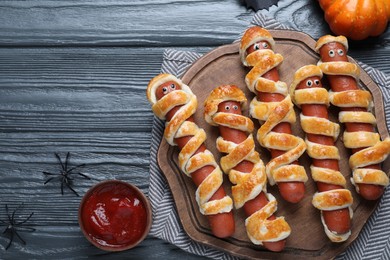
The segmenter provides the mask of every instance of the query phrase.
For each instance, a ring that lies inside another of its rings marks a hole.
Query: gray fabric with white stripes
[[[228,254],[193,241],[187,235],[179,222],[179,219],[169,187],[165,179],[158,166],[156,158],[158,147],[163,135],[164,123],[155,117],[152,132],[150,182],[149,194],[153,211],[153,225],[149,234],[174,244],[180,248],[191,253],[216,259],[238,259]],[[355,241],[348,247],[346,251],[337,257],[337,259],[390,259],[390,225],[386,222],[390,213],[390,193],[388,188],[386,191],[373,215],[372,215]],[[161,72],[166,73],[170,73],[180,78],[190,65],[203,55],[198,53],[185,51],[179,51],[171,49],[167,49],[164,53],[163,62]],[[383,93],[385,102],[385,110],[387,126],[389,129],[390,115],[390,106],[388,105],[390,98],[390,76],[385,74],[364,64],[360,63],[361,67],[369,74],[380,87]],[[252,23],[268,29],[289,29],[273,19],[258,13],[254,17]]]

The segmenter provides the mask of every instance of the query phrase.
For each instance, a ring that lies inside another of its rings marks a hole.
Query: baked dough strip
[[[321,211],[321,220],[326,234],[331,241],[336,242],[342,242],[348,239],[351,234],[351,230],[343,234],[337,234],[329,229],[324,219],[323,212],[348,208],[349,212],[349,218],[352,219],[353,213],[351,206],[353,202],[353,198],[351,192],[346,187],[346,181],[342,173],[338,170],[310,165],[311,174],[314,181],[344,187],[339,189],[334,189],[315,193],[312,200],[312,205]],[[327,90],[323,88],[321,82],[323,74],[320,68],[314,65],[308,65],[300,68],[295,72],[293,81],[289,88],[289,92],[293,101],[300,109],[302,105],[322,105],[329,108],[329,95]],[[330,137],[335,141],[338,137],[340,130],[338,123],[331,122],[328,118],[322,118],[315,116],[305,116],[302,111],[300,115],[302,129],[308,134],[321,135]],[[333,145],[325,145],[309,141],[307,136],[305,140],[307,147],[307,152],[310,157],[315,160],[340,160],[340,155],[337,147]],[[296,89],[301,82],[306,83],[304,88],[300,89]]]
[[[250,91],[257,95],[257,92],[282,94],[285,98],[280,102],[263,102],[254,97],[250,104],[250,115],[254,118],[258,119],[262,124],[257,133],[257,139],[261,146],[271,149],[286,151],[285,153],[274,158],[269,161],[266,166],[266,172],[270,185],[281,182],[306,182],[308,178],[305,170],[303,166],[292,163],[298,160],[301,155],[306,151],[306,144],[302,138],[290,134],[273,132],[273,128],[281,122],[287,122],[294,125],[296,118],[291,99],[288,93],[288,88],[285,82],[279,81],[274,81],[263,77],[264,74],[277,67],[282,63],[283,59],[282,55],[274,53],[273,49],[275,44],[273,37],[268,31],[260,27],[255,26],[248,29],[245,33],[241,40],[240,49],[240,57],[243,65],[251,68],[245,78],[246,84]],[[271,45],[271,49],[259,49],[247,55],[247,48],[255,43],[261,41],[266,41]]]
[[[382,142],[379,133],[362,131],[354,132],[343,131],[343,140],[345,147],[352,149],[362,149],[355,152],[350,156],[349,161],[350,168],[353,172],[351,180],[359,194],[359,188],[358,184],[370,184],[379,185],[384,187],[389,185],[389,179],[386,173],[379,169],[363,168],[367,166],[381,163],[386,159],[390,152],[390,137],[386,137]],[[339,92],[329,91],[329,97],[331,104],[341,108],[352,108],[357,107],[366,109],[366,111],[340,111],[338,120],[342,123],[355,123],[370,124],[375,126],[376,122],[375,116],[371,112],[373,105],[371,93],[369,91],[361,89],[351,89]],[[357,65],[348,61],[333,61],[323,62],[321,59],[318,64],[324,74],[334,76],[338,75],[352,77],[357,87],[360,76],[360,71]],[[337,36],[325,35],[318,40],[315,47],[318,53],[324,44],[335,43],[340,43],[348,52],[348,44],[347,39],[343,36]],[[332,56],[339,55],[347,55],[343,50],[339,49],[327,54]]]
[[[270,242],[283,240],[289,236],[291,232],[291,228],[283,217],[278,217],[272,220],[267,219],[277,211],[277,202],[273,195],[267,192],[267,177],[265,173],[265,168],[259,154],[255,149],[254,139],[252,133],[254,129],[253,123],[247,116],[232,113],[222,112],[218,112],[218,106],[225,101],[235,101],[241,104],[241,109],[246,104],[247,100],[242,90],[235,86],[229,85],[223,85],[213,90],[205,101],[205,119],[210,125],[217,126],[224,126],[244,132],[248,135],[246,139],[240,143],[236,143],[219,136],[216,141],[216,147],[222,153],[227,154],[222,157],[220,162],[222,170],[228,175],[230,180],[234,185],[232,188],[232,194],[236,210],[243,207],[245,203],[255,198],[263,191],[268,201],[266,205],[246,218],[245,223],[248,236],[254,244],[261,245],[265,242]],[[244,172],[234,169],[238,165],[244,161],[248,161],[254,164],[251,172]]]
[[[212,215],[231,211],[233,207],[233,200],[227,195],[221,199],[209,201],[213,194],[222,186],[223,180],[223,174],[212,153],[207,149],[203,152],[195,154],[199,147],[203,144],[206,139],[206,132],[195,123],[187,120],[190,117],[194,114],[197,108],[197,99],[189,87],[179,79],[169,74],[160,74],[151,80],[147,89],[147,96],[149,101],[152,105],[152,109],[156,116],[162,120],[166,120],[166,116],[169,111],[175,107],[180,106],[179,110],[175,113],[171,120],[166,122],[164,136],[167,142],[173,146],[177,145],[174,140],[183,137],[190,136],[191,138],[179,153],[178,157],[181,170],[189,177],[195,171],[206,166],[211,166],[215,167],[214,169],[198,187],[196,191],[196,199],[201,213],[205,215]],[[167,94],[158,101],[156,97],[156,90],[162,83],[173,81],[180,85],[181,89]]]

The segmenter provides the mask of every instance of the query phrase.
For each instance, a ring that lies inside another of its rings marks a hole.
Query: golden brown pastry
[[[294,136],[291,132],[291,125],[296,122],[295,114],[286,83],[279,80],[279,76],[277,68],[283,61],[282,55],[276,53],[272,50],[275,43],[271,34],[266,30],[260,27],[255,26],[248,29],[242,37],[239,51],[242,63],[246,66],[251,68],[245,78],[246,84],[250,91],[257,94],[250,104],[250,113],[252,117],[258,119],[262,124],[257,133],[257,139],[262,146],[270,150],[272,159],[266,166],[266,171],[270,185],[278,183],[279,189],[283,198],[291,202],[299,202],[303,197],[305,188],[303,184],[307,181],[307,177],[304,167],[295,163],[298,159],[305,151],[306,147],[305,143],[300,137]],[[288,183],[297,187],[293,190],[285,190],[283,183]],[[274,151],[282,151],[285,153],[279,153]]]
[[[313,180],[317,183],[318,190],[313,197],[312,203],[317,209],[321,210],[321,218],[325,232],[331,241],[336,242],[342,242],[348,239],[351,234],[351,221],[353,214],[351,207],[353,200],[351,192],[346,187],[346,181],[343,175],[340,171],[338,162],[340,159],[338,148],[335,146],[335,142],[338,137],[340,130],[339,125],[330,121],[328,116],[329,98],[328,91],[322,87],[321,79],[323,75],[321,70],[318,66],[312,65],[308,65],[302,67],[295,72],[293,81],[289,89],[290,96],[295,104],[302,109],[300,116],[300,120],[302,128],[306,134],[307,153],[312,159],[312,164],[310,167]]]
[[[282,216],[272,220],[267,220],[277,209],[277,203],[275,199],[266,189],[266,177],[264,164],[260,158],[259,154],[255,149],[254,139],[252,133],[254,126],[252,121],[247,117],[243,115],[241,111],[247,100],[241,89],[233,85],[222,85],[213,90],[207,98],[205,102],[205,107],[204,116],[206,121],[213,126],[219,126],[220,135],[215,142],[218,150],[225,154],[221,159],[220,163],[224,172],[228,174],[230,181],[234,184],[232,188],[232,192],[235,208],[239,209],[245,205],[245,209],[248,214],[245,223],[248,236],[254,244],[259,244],[263,245],[263,242],[268,242],[284,240],[289,236],[291,229]],[[268,200],[265,204],[260,206],[261,202],[261,196],[265,196]],[[251,204],[245,204],[250,200]]]
[[[223,178],[223,174],[210,151],[204,147],[204,142],[206,139],[206,132],[197,125],[191,117],[195,112],[197,108],[197,99],[189,87],[179,79],[169,74],[160,74],[151,80],[147,88],[147,98],[152,105],[152,109],[156,116],[163,120],[167,120],[164,133],[165,138],[169,144],[174,146],[178,145],[181,149],[178,156],[180,169],[196,182],[195,178],[192,174],[206,166],[212,166],[213,170],[208,175],[199,185],[196,191],[196,200],[199,206],[200,212],[205,215],[212,215],[229,212],[232,210],[233,203],[231,198],[227,195],[222,198],[210,200],[216,191],[222,188]],[[172,113],[178,106],[178,110]],[[199,152],[198,149],[203,151]]]
[[[343,36],[333,37],[335,36],[327,35],[320,38],[315,45],[316,51],[320,53],[321,59],[318,64],[321,69],[327,76],[331,89],[329,95],[330,103],[340,108],[339,121],[345,124],[346,129],[343,134],[343,140],[345,147],[350,148],[353,154],[350,158],[349,162],[353,173],[352,182],[356,187],[357,192],[367,199],[372,200],[378,199],[384,193],[384,187],[389,184],[389,179],[386,173],[382,171],[379,164],[385,160],[390,151],[390,138],[381,141],[379,134],[375,131],[376,120],[371,111],[373,105],[371,93],[359,87],[358,83],[360,75],[360,71],[357,65],[349,61],[347,56],[348,46],[347,39]]]

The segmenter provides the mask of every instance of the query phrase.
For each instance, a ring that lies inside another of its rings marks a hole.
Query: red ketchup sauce
[[[146,208],[136,191],[121,183],[114,182],[96,187],[85,199],[81,212],[81,216],[85,233],[95,242],[105,247],[124,247],[128,245],[133,244],[143,238],[145,230],[147,226],[147,215]]]

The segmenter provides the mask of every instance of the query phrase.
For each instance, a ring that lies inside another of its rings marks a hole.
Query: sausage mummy
[[[347,39],[343,36],[333,37],[335,36],[327,35],[320,38],[317,42],[315,48],[320,55],[321,59],[318,64],[321,69],[327,76],[331,89],[329,96],[332,104],[340,108],[339,117],[339,121],[345,124],[346,129],[343,134],[343,140],[345,147],[352,149],[352,154],[349,160],[349,164],[353,172],[351,180],[355,186],[358,193],[364,198],[368,200],[375,200],[381,197],[385,188],[389,183],[389,179],[386,173],[381,170],[380,163],[384,161],[390,152],[390,137],[381,142],[379,134],[375,132],[376,117],[369,111],[372,107],[372,97],[370,92],[359,88],[358,83],[360,72],[357,65],[348,61],[347,53],[348,47]]]
[[[306,151],[306,143],[300,138],[292,135],[291,126],[296,120],[293,104],[289,95],[287,85],[283,82],[279,80],[279,74],[277,68],[283,61],[282,55],[274,53],[273,48],[275,44],[273,37],[268,31],[260,27],[255,26],[248,29],[244,34],[241,40],[239,52],[243,65],[251,68],[245,79],[247,86],[257,96],[250,102],[250,115],[263,123],[257,133],[257,139],[262,146],[270,150],[272,159],[266,166],[266,171],[270,185],[277,183],[282,197],[287,201],[295,203],[300,201],[304,196],[305,188],[304,183],[308,180],[304,167],[297,163],[298,158]]]
[[[307,65],[297,70],[294,75],[294,79],[289,89],[290,95],[294,103],[303,110],[300,116],[301,125],[306,134],[307,153],[311,157],[313,162],[310,168],[313,180],[317,183],[318,192],[314,194],[312,203],[317,209],[321,210],[321,218],[325,232],[331,241],[336,242],[342,242],[348,239],[351,233],[350,227],[351,227],[350,221],[353,214],[351,207],[353,200],[351,192],[346,188],[346,181],[339,169],[338,161],[340,158],[339,152],[334,143],[338,137],[340,130],[339,125],[329,120],[328,115],[329,98],[328,91],[322,87],[321,81],[323,74],[319,67],[314,65]]]
[[[254,129],[253,123],[249,118],[242,115],[241,111],[241,107],[246,104],[246,98],[244,94],[237,86],[229,85],[223,85],[213,90],[207,98],[205,102],[205,109],[204,113],[205,119],[209,124],[219,127],[220,135],[216,141],[216,146],[218,150],[226,155],[222,157],[220,162],[222,170],[228,174],[230,180],[234,185],[232,188],[232,193],[234,204],[237,209],[244,207],[247,216],[245,223],[248,236],[253,243],[263,245],[268,249],[274,251],[281,251],[284,247],[286,238],[290,235],[291,231],[290,227],[283,217],[279,217],[275,218],[273,215],[277,209],[277,201],[266,189],[266,185],[267,178],[265,172],[265,168],[259,154],[255,149],[254,139],[252,133]],[[264,203],[260,202],[265,195],[266,200]]]
[[[235,229],[233,214],[231,211],[233,207],[233,201],[226,193],[222,186],[223,180],[223,174],[210,151],[205,146],[206,134],[204,130],[198,127],[192,116],[195,112],[197,108],[197,99],[188,86],[183,83],[177,78],[169,74],[160,74],[150,81],[147,88],[147,98],[152,105],[152,109],[156,116],[162,120],[166,120],[166,124],[164,134],[166,141],[173,146],[177,145],[180,149],[178,157],[179,165],[182,171],[193,180],[197,187],[195,196],[201,213],[207,216],[213,233],[216,237],[226,237],[230,236],[234,233]]]

